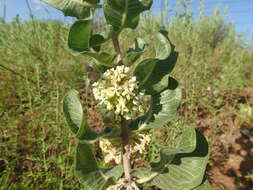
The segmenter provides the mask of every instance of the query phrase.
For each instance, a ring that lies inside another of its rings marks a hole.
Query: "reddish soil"
[[[211,146],[211,160],[209,165],[207,169],[207,177],[211,183],[213,190],[253,190],[253,178],[246,177],[250,174],[253,174],[253,117],[249,117],[250,122],[241,121],[239,116],[234,114],[236,113],[231,109],[230,105],[225,105],[219,110],[221,110],[215,117],[219,118],[215,120],[211,120],[213,116],[206,114],[199,114],[202,116],[199,118],[198,125],[199,129],[208,137],[216,137],[216,139],[212,141]],[[246,89],[243,93],[237,94],[232,95],[232,98],[238,100],[238,104],[241,101],[253,108],[253,87]]]
[[[212,158],[212,164],[208,168],[208,178],[212,184],[213,190],[236,190],[241,189],[248,190],[253,189],[253,180],[245,177],[248,175],[253,173],[253,130],[247,132],[247,136],[239,131],[229,134],[225,134],[220,136],[220,138],[215,141],[212,145],[212,150],[215,154]]]

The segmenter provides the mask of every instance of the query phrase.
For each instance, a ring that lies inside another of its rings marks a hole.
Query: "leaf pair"
[[[108,24],[112,25],[116,32],[120,32],[124,28],[131,28],[133,29],[137,27],[139,20],[139,14],[144,11],[150,9],[153,2],[152,0],[104,0],[102,6],[99,0],[41,0],[48,4],[63,12],[65,16],[75,17],[79,19],[84,19],[93,16],[93,13],[96,8],[103,8],[106,20]]]
[[[202,182],[209,156],[208,149],[208,144],[204,136],[192,127],[187,127],[183,133],[181,139],[177,145],[176,149],[165,149],[161,150],[160,155],[160,161],[156,163],[151,164],[151,167],[145,168],[135,169],[132,174],[132,175],[138,178],[137,182],[144,183],[148,186],[154,186],[158,187],[163,190],[198,190],[211,189],[207,181],[202,184]]]

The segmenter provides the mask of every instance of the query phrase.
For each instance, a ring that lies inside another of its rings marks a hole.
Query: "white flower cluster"
[[[151,141],[151,135],[149,134],[138,134],[136,140],[133,140],[133,142],[130,147],[132,155],[133,154],[134,154],[138,153],[143,154],[145,150],[146,146],[147,147]]]
[[[104,159],[105,163],[111,163],[113,162],[118,165],[119,164],[121,163],[121,152],[119,140],[121,139],[110,139],[110,140],[106,138],[101,138],[99,141],[99,146],[101,149],[104,154],[105,152],[105,156]]]
[[[120,164],[121,162],[121,148],[120,139],[118,138],[111,139],[105,138],[101,138],[99,142],[99,145],[102,151],[105,155],[104,161],[106,162],[104,163],[111,163]],[[136,134],[138,135],[131,136],[130,139],[130,157],[133,157],[137,155],[139,156],[144,153],[145,150],[151,141],[151,135],[149,134]]]
[[[144,94],[138,92],[138,83],[135,76],[131,76],[129,73],[129,68],[125,66],[116,66],[118,67],[107,70],[103,75],[101,80],[93,84],[93,92],[95,99],[100,101],[99,105],[100,104],[104,104],[108,110],[113,111],[118,115],[122,115],[125,119],[129,120],[139,115],[144,113],[144,108],[141,102],[142,97],[143,98]]]

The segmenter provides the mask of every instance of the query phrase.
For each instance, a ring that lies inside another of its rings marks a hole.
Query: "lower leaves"
[[[138,168],[133,170],[131,174],[135,179],[136,185],[155,186],[163,190],[208,190],[211,188],[207,180],[203,181],[203,178],[208,160],[209,156],[208,148],[208,144],[204,136],[192,127],[187,127],[183,133],[175,149],[169,150],[161,150],[160,160],[156,163],[151,164],[151,166],[147,168]],[[80,143],[77,145],[75,167],[76,173],[80,181],[87,190],[96,190],[115,189],[117,187],[125,190],[124,183],[120,180],[123,174],[123,169],[121,165],[105,169],[98,166],[91,144],[84,144]],[[156,166],[160,164],[160,168]]]
[[[77,146],[76,152],[75,165],[75,171],[78,178],[86,190],[103,190],[107,188],[109,186],[116,183],[118,179],[122,176],[123,172],[123,170],[121,166],[117,166],[113,168],[103,169],[99,168],[95,157],[92,149],[91,145],[87,144],[83,144],[79,143]]]
[[[206,140],[202,134],[197,131],[192,127],[188,127],[185,131],[182,136],[182,138],[179,142],[175,152],[172,152],[166,156],[174,155],[174,159],[169,159],[160,170],[156,170],[158,169],[153,167],[145,168],[135,169],[132,174],[134,176],[137,178],[137,182],[144,183],[148,186],[155,186],[163,190],[190,190],[198,187],[198,190],[206,188],[209,185],[205,185],[209,182],[199,186],[202,182],[209,156],[208,149],[208,144]],[[192,150],[194,146],[194,151],[188,153],[188,150]],[[187,142],[189,143],[187,147]]]

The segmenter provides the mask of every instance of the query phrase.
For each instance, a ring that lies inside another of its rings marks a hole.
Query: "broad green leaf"
[[[201,184],[205,171],[209,156],[208,149],[208,144],[205,138],[202,134],[197,131],[196,134],[196,142],[197,142],[195,150],[191,153],[183,153],[177,154],[171,163],[167,167],[167,169],[160,173],[158,172],[154,172],[151,168],[147,168],[135,169],[132,173],[132,175],[138,178],[137,182],[142,183],[146,182],[146,185],[151,186],[155,186],[163,190],[191,190]]]
[[[205,180],[202,184],[191,190],[211,190],[211,186],[209,182],[207,181],[209,180]]]
[[[161,33],[160,32],[156,34],[155,39],[155,43],[156,57],[157,59],[162,60],[167,59],[171,52],[171,48],[170,43],[167,37]]]
[[[86,122],[86,119],[83,114],[83,110],[78,96],[78,92],[75,90],[70,90],[65,97],[63,103],[63,109],[65,117],[69,127],[76,137],[77,138],[82,142],[92,143],[96,141],[97,138],[104,136],[110,135],[112,131],[106,130],[98,134],[92,131]]]
[[[86,51],[89,49],[90,45],[90,37],[92,20],[78,20],[71,26],[68,38],[68,44],[69,48],[75,51],[80,52]]]
[[[91,16],[91,8],[97,8],[98,6],[99,0],[41,0],[44,2],[63,12],[65,16],[69,16],[79,18],[77,19],[81,19],[86,18]]]
[[[171,44],[167,37],[163,34],[159,32],[156,36],[157,40],[156,45],[156,58],[149,58],[140,62],[135,69],[134,74],[137,78],[137,79],[140,83],[140,87],[141,89],[145,89],[148,94],[151,94],[159,92],[166,88],[168,85],[168,75],[173,69],[176,63],[178,57],[178,53],[175,50],[175,48],[173,44]],[[146,70],[143,73],[142,70]]]
[[[124,28],[131,28],[133,29],[137,27],[139,21],[139,17],[140,13],[146,10],[150,9],[150,8],[152,4],[152,0],[104,0],[104,2],[103,7],[105,16],[107,23],[113,26],[115,31],[119,31],[123,29]]]
[[[63,101],[63,109],[66,121],[67,121],[68,125],[73,133],[75,134],[78,132],[79,128],[81,128],[84,122],[83,111],[82,106],[79,100],[78,96],[78,92],[75,90],[70,90],[65,97]]]
[[[91,145],[87,144],[83,144],[79,143],[77,146],[76,152],[75,165],[75,171],[78,178],[81,183],[84,187],[85,190],[105,190],[109,185],[114,184],[117,179],[122,175],[123,171],[122,167],[117,167],[110,169],[105,170],[101,169],[98,167],[96,159],[92,150]]]
[[[178,84],[175,79],[169,77],[168,82],[168,87],[160,93],[154,94],[152,95],[151,99],[151,103],[149,111],[143,116],[131,122],[129,126],[134,131],[144,130],[154,128],[161,127],[170,121],[176,118],[178,115],[177,109],[180,104],[181,98],[181,90],[178,86]]]
[[[190,153],[194,151],[196,147],[196,131],[194,127],[186,127],[180,139],[175,148],[171,149],[162,149],[160,152],[160,161],[157,163],[152,163],[152,167],[156,169],[154,170],[163,170],[166,166],[168,164],[174,159],[175,155],[181,153],[179,154],[186,153]]]
[[[136,38],[134,43],[130,49],[128,50],[126,60],[128,66],[131,66],[136,60],[140,58],[140,57],[144,52],[146,48],[146,47],[148,44],[141,38]]]

